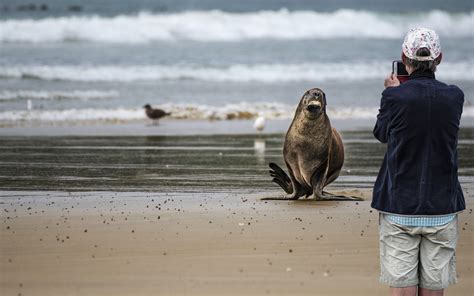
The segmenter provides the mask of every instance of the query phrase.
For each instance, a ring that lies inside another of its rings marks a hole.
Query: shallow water
[[[115,191],[151,191],[162,192],[178,190],[182,192],[193,191],[219,192],[238,189],[246,191],[277,189],[277,185],[273,184],[268,173],[268,162],[275,162],[283,166],[282,150],[284,133],[263,135],[212,135],[190,136],[133,136],[109,137],[87,136],[39,137],[4,137],[0,143],[0,190],[47,190],[90,191],[100,190]],[[340,176],[330,187],[336,188],[349,187],[371,188],[383,158],[385,147],[374,139],[370,131],[348,131],[341,133],[345,144],[345,163]],[[459,147],[460,179],[463,184],[474,184],[474,157],[472,153],[474,142],[474,128],[462,128],[460,135]]]

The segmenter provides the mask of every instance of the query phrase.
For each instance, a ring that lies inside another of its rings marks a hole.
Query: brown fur
[[[338,177],[344,161],[344,149],[342,140],[337,130],[331,127],[330,121],[326,113],[326,98],[322,89],[314,88],[307,91],[301,99],[292,122],[286,135],[283,152],[285,162],[289,172],[289,176],[276,164],[270,162],[270,172],[274,182],[284,189],[290,196],[283,199],[297,199],[303,196],[318,199],[355,200],[351,197],[334,195],[323,192],[323,188],[332,182]]]

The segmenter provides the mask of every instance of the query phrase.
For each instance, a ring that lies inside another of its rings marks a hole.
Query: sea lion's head
[[[318,118],[323,114],[325,114],[326,108],[326,102],[325,93],[321,89],[317,88],[313,88],[305,92],[305,93],[301,99],[298,109],[298,113],[304,114],[305,117],[309,119],[314,120]]]

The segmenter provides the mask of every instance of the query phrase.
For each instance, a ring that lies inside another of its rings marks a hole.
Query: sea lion
[[[326,95],[320,88],[314,88],[305,92],[300,101],[296,110],[294,118],[286,134],[283,152],[285,162],[289,172],[289,177],[276,163],[270,163],[270,174],[273,178],[273,182],[277,183],[290,196],[283,198],[263,198],[267,200],[295,200],[303,196],[312,198],[316,200],[361,200],[360,198],[347,196],[335,195],[323,191],[323,188],[332,182],[338,177],[344,161],[344,149],[341,137],[336,129],[332,128],[326,112]]]

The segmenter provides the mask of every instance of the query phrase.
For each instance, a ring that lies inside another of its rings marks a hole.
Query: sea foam
[[[170,117],[177,120],[222,120],[245,119],[253,119],[261,112],[266,118],[271,120],[280,119],[289,119],[293,118],[296,106],[287,104],[271,102],[259,102],[255,103],[243,102],[236,104],[229,104],[221,106],[190,104],[179,104],[171,103],[155,106],[172,113]],[[143,121],[147,119],[143,109],[136,108],[96,109],[88,108],[83,109],[49,110],[21,110],[0,112],[0,124],[31,123],[39,122],[50,123],[73,122],[116,122]],[[328,106],[327,113],[331,119],[375,119],[378,112],[378,107],[336,106]],[[474,117],[474,106],[464,106],[463,117],[469,120]]]
[[[232,13],[215,10],[211,11],[191,11],[178,13],[158,14],[143,12],[133,15],[122,15],[114,17],[88,16],[77,16],[37,19],[13,19],[0,21],[0,42],[68,42],[73,41],[127,43],[140,43],[154,41],[194,40],[199,41],[236,41],[256,39],[305,39],[314,38],[318,39],[341,38],[401,38],[408,29],[415,26],[429,27],[439,32],[444,38],[453,37],[472,37],[474,24],[473,11],[454,14],[437,10],[425,13],[403,14],[384,14],[366,11],[344,9],[326,13],[311,11],[290,11],[283,9],[276,11],[264,11],[244,13]]]

